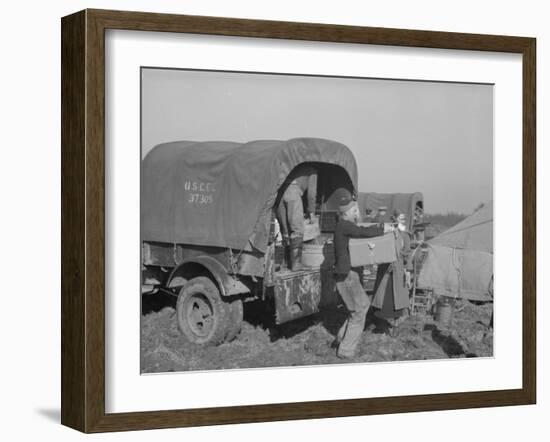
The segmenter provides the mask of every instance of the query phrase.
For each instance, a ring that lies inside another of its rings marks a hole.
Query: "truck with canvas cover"
[[[333,265],[328,259],[314,267],[292,272],[281,265],[281,245],[277,235],[275,211],[285,180],[294,168],[305,163],[314,167],[318,175],[315,214],[335,213],[342,193],[357,194],[357,168],[354,156],[346,146],[334,141],[314,138],[297,138],[284,141],[262,140],[245,143],[177,141],[156,146],[143,158],[141,174],[142,293],[147,294],[162,292],[177,296],[177,319],[180,330],[191,341],[199,344],[218,343],[233,339],[239,331],[243,317],[243,301],[262,300],[272,305],[277,325],[316,312],[322,306],[336,303],[332,273],[324,270]],[[330,230],[321,235],[332,236]]]

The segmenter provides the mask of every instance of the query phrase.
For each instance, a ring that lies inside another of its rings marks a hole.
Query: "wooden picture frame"
[[[301,419],[531,404],[536,402],[536,99],[536,41],[532,38],[302,23],[99,10],[84,10],[62,19],[62,337],[62,424],[86,432],[98,432]],[[523,75],[523,247],[523,384],[519,389],[324,401],[110,414],[105,412],[105,168],[105,29],[134,30],[331,42],[515,53],[522,55]]]

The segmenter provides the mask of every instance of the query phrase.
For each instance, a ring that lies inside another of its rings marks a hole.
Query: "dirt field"
[[[142,310],[141,351],[142,373],[200,370],[308,365],[367,362],[412,360],[493,356],[493,333],[487,328],[492,312],[492,303],[476,305],[466,301],[456,303],[451,326],[443,327],[436,323],[431,315],[422,314],[406,318],[392,337],[386,324],[369,313],[365,329],[355,359],[344,361],[336,357],[332,343],[339,327],[345,319],[344,307],[328,311],[280,326],[275,327],[271,317],[256,303],[245,303],[245,321],[240,335],[234,341],[215,347],[201,347],[188,343],[178,330],[175,319],[175,298],[163,295],[148,295],[143,297]]]

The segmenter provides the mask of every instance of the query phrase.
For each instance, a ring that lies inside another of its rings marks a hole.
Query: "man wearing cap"
[[[303,268],[301,261],[303,247],[304,225],[304,209],[302,201],[303,194],[307,191],[307,207],[310,219],[314,218],[317,192],[317,171],[311,166],[307,164],[303,164],[296,167],[288,176],[283,186],[284,190],[277,208],[277,216],[281,230],[286,257],[287,251],[290,259],[290,266],[291,270],[296,271]]]
[[[374,217],[373,222],[378,223],[383,223],[388,222],[387,211],[387,207],[385,206],[381,206],[377,208],[377,213]]]
[[[384,224],[379,224],[363,227],[357,225],[360,219],[360,213],[357,203],[349,197],[343,197],[340,202],[339,211],[339,219],[336,225],[334,236],[335,266],[334,272],[337,289],[349,312],[349,315],[337,334],[336,343],[338,345],[337,356],[341,358],[349,358],[353,357],[364,327],[367,312],[370,306],[370,301],[362,285],[358,271],[362,271],[362,268],[351,268],[351,263],[349,249],[349,238],[366,238],[384,235]]]

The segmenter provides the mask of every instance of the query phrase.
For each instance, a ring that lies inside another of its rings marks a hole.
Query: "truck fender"
[[[229,296],[251,292],[249,288],[239,280],[228,274],[226,267],[213,257],[203,255],[187,259],[174,268],[168,277],[166,286],[171,288],[171,282],[177,277],[181,277],[186,281],[198,276],[202,275],[211,277],[218,287],[222,296]]]

